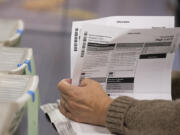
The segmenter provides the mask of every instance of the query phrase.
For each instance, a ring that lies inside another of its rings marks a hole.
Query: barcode
[[[86,42],[84,42],[82,48],[84,49],[86,45]]]
[[[82,50],[81,53],[81,57],[84,57],[85,50]]]
[[[74,51],[75,51],[79,50],[77,48],[77,43],[74,43]]]
[[[84,57],[85,51],[87,40],[87,32],[84,32],[83,45],[82,46],[81,57]]]
[[[74,40],[74,51],[78,51],[78,28],[75,29]]]
[[[87,43],[83,43],[81,54],[81,57],[84,57],[86,44]]]

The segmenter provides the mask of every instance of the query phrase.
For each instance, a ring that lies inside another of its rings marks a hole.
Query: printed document
[[[94,24],[83,24],[82,33],[77,58],[72,80],[74,85],[79,85],[81,80],[85,78],[89,78],[99,82],[103,86],[105,90],[110,96],[115,97],[123,95],[129,96],[140,99],[171,99],[171,73],[174,56],[174,53],[179,44],[178,38],[180,30],[179,28],[162,28],[140,29],[131,29],[121,28],[110,26],[106,26]]]

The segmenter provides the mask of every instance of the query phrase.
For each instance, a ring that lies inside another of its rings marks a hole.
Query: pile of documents
[[[32,48],[20,48],[6,47],[0,46],[0,73],[17,74],[24,74],[27,66],[30,71],[32,70],[31,68],[33,64],[31,61],[32,61],[33,57],[33,52]]]
[[[73,85],[79,85],[82,79],[89,78],[99,82],[104,88],[106,93],[113,98],[120,96],[130,96],[139,99],[166,99],[171,100],[171,75],[172,67],[175,51],[178,47],[180,42],[180,28],[174,28],[174,17],[170,16],[115,16],[113,17],[109,17],[93,20],[74,22],[73,21],[71,43],[71,76]],[[71,122],[73,130],[79,135],[94,134],[111,134],[106,128],[73,122]],[[61,126],[55,124],[57,129]],[[61,118],[61,115],[57,116]]]
[[[14,134],[20,123],[22,118],[25,111],[28,100],[32,100],[35,102],[35,94],[37,90],[38,84],[38,77],[36,76],[31,76],[15,75],[11,75],[3,74],[5,75],[0,75],[0,109],[1,107],[0,114],[1,118],[0,125],[0,134],[3,135],[10,135]],[[37,118],[36,115],[30,114],[36,117],[34,118]],[[33,124],[37,124],[37,122],[34,123],[34,120],[33,123]],[[36,112],[36,110],[32,110],[35,112]],[[31,108],[32,109],[30,106],[29,109]]]
[[[33,56],[33,50],[30,48],[17,48],[14,46],[18,46],[24,30],[24,24],[22,20],[12,20],[0,19],[0,109],[0,114],[1,118],[0,123],[0,135],[11,135],[15,133],[20,123],[26,108],[28,108],[27,110],[28,116],[27,114],[28,119],[27,123],[28,127],[27,135],[38,135],[38,120],[39,98],[39,93],[38,88],[39,78],[35,74],[35,68]]]
[[[24,22],[21,20],[16,20],[10,19],[12,20],[7,19],[9,20],[5,19],[0,19],[0,47],[1,45],[6,46],[18,46],[20,42],[20,40],[22,36],[24,29]]]
[[[68,119],[62,114],[60,112],[58,108],[58,105],[60,102],[58,99],[57,103],[51,103],[43,105],[40,107],[43,112],[47,115],[50,120],[50,121],[54,126],[56,130],[57,130],[60,135],[76,135],[75,131],[73,129],[69,119]]]

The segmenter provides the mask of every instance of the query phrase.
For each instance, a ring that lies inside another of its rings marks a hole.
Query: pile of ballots
[[[71,42],[71,76],[73,85],[79,85],[80,81],[85,78],[89,78],[99,82],[103,87],[106,93],[113,98],[120,96],[130,96],[139,99],[164,99],[171,100],[171,74],[173,61],[175,52],[179,45],[180,41],[180,29],[175,27],[175,21],[174,16],[112,16],[98,19],[81,21],[76,21],[72,23]],[[49,116],[51,122],[55,127],[60,135],[87,135],[91,134],[102,135],[109,135],[111,134],[106,128],[97,126],[74,122],[69,120],[58,111],[58,103],[50,103],[45,105],[41,106],[42,111]],[[53,118],[58,118],[57,121]],[[69,124],[70,121],[71,127]]]
[[[24,24],[22,20],[14,20],[0,19],[0,109],[1,107],[0,114],[1,118],[0,125],[0,135],[11,135],[15,133],[23,117],[25,112],[27,112],[28,121],[27,122],[28,124],[27,135],[38,135],[38,119],[39,97],[39,92],[38,88],[39,78],[35,72],[35,67],[32,48],[19,48],[21,39],[24,31]]]

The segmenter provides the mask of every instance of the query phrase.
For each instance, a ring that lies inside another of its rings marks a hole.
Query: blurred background
[[[179,26],[180,22],[179,21],[180,11],[178,8],[179,3],[175,0],[0,0],[0,18],[11,19],[22,19],[25,23],[25,32],[22,39],[21,47],[26,47],[33,48],[35,58],[37,73],[40,77],[40,82],[39,86],[40,92],[40,104],[43,104],[51,102],[55,102],[59,97],[59,93],[57,89],[57,84],[61,79],[70,77],[70,45],[71,27],[72,21],[80,20],[91,19],[110,16],[124,16],[128,15],[135,16],[167,16],[176,15],[176,26]],[[48,123],[43,113],[40,110],[39,121],[39,135],[57,135],[59,134],[55,131],[50,123]],[[17,132],[17,135],[26,135],[27,131],[26,116],[22,122],[20,127]],[[180,69],[180,49],[178,49],[176,53],[175,63],[174,61],[173,69]]]

